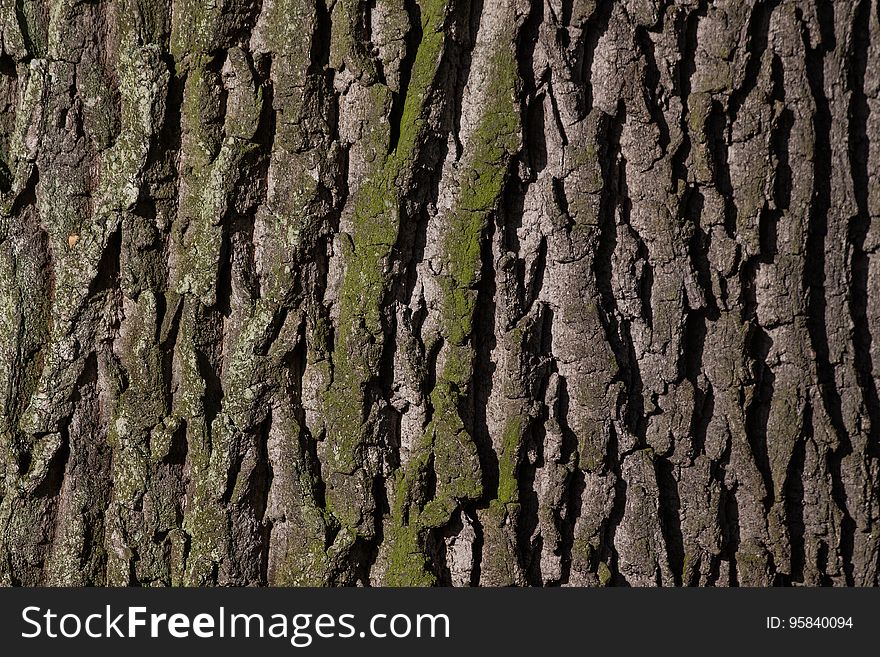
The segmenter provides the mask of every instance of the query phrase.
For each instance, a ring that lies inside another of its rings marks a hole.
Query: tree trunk
[[[0,157],[0,583],[17,585],[877,585],[880,552],[880,403],[877,390],[880,314],[880,1],[859,0],[1,0]]]

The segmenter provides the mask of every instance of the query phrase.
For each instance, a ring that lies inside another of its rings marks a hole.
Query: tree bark
[[[880,3],[874,0],[4,0],[0,4],[0,400],[0,583],[8,585],[877,585],[880,554],[880,402],[878,398],[880,307]]]

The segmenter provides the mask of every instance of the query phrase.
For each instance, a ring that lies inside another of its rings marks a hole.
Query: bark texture
[[[0,583],[11,585],[877,585],[880,554],[880,344],[880,58],[880,1],[869,0],[1,0],[0,16]]]

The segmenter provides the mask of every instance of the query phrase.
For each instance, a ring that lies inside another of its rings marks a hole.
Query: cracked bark
[[[877,585],[880,554],[880,421],[874,336],[880,329],[880,5],[877,1],[779,0],[274,0],[204,3],[197,0],[2,0],[0,9],[0,391],[0,582],[7,585]]]

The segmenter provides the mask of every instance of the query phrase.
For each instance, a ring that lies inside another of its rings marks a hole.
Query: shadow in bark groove
[[[762,498],[765,509],[768,513],[776,498],[768,448],[768,440],[772,439],[768,434],[768,422],[772,405],[776,378],[771,367],[767,363],[767,357],[773,345],[773,339],[760,327],[754,324],[750,329],[747,347],[755,369],[755,378],[751,402],[746,409],[745,426],[746,435],[751,451],[751,455],[760,474],[764,487]]]
[[[685,555],[680,515],[681,507],[676,474],[672,463],[666,458],[658,456],[654,458],[654,465],[659,493],[659,511],[661,527],[670,567],[672,571],[674,584],[678,587],[682,585]]]
[[[812,441],[812,408],[808,401],[803,416],[804,430],[797,442],[787,468],[786,477],[782,492],[784,503],[786,526],[791,549],[791,559],[789,577],[792,582],[804,583],[805,548],[804,501],[805,500],[803,478],[806,474],[804,470],[806,446],[808,440]]]
[[[391,110],[389,116],[389,122],[391,127],[389,152],[396,151],[401,132],[401,122],[403,115],[405,101],[418,48],[423,38],[421,12],[419,6],[414,0],[403,0],[404,9],[408,15],[410,27],[404,40],[406,45],[406,54],[400,66],[400,87],[398,92],[393,95]]]
[[[871,183],[868,166],[870,140],[868,136],[867,124],[870,111],[865,90],[865,76],[867,69],[870,32],[870,1],[862,0],[855,13],[852,50],[849,56],[850,65],[848,85],[852,90],[849,109],[849,160],[857,211],[857,215],[850,218],[848,226],[848,242],[852,244],[850,294],[850,312],[853,324],[854,363],[870,423],[867,451],[875,458],[880,458],[880,403],[876,386],[872,353],[873,338],[867,312],[869,301],[869,260],[864,248],[866,238],[872,223],[868,201],[868,192]]]

